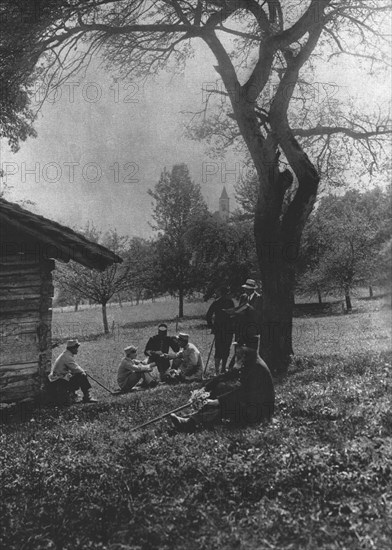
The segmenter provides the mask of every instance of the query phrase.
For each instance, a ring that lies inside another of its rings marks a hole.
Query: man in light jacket
[[[194,344],[189,342],[189,335],[184,333],[180,333],[177,338],[181,350],[175,354],[166,354],[165,356],[173,360],[172,368],[168,375],[173,375],[173,372],[177,373],[178,381],[185,382],[201,381],[203,374],[203,360],[200,352]]]
[[[140,360],[137,359],[137,346],[131,345],[124,348],[125,356],[120,363],[117,376],[117,381],[121,391],[125,393],[130,391],[141,381],[141,387],[155,387],[158,383],[154,376],[151,375],[155,363],[146,364]]]
[[[67,340],[66,349],[56,360],[48,376],[50,383],[57,383],[59,380],[63,380],[67,382],[69,391],[75,393],[79,388],[83,392],[83,403],[89,403],[98,402],[90,394],[91,387],[85,371],[78,365],[74,358],[75,355],[77,355],[80,345],[77,339]]]

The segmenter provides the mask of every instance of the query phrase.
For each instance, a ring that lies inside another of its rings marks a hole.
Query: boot
[[[191,433],[195,432],[196,427],[195,423],[192,419],[188,418],[183,418],[178,416],[173,413],[169,416],[176,430],[179,432],[187,433]]]
[[[99,402],[91,396],[90,391],[91,390],[87,390],[83,397],[83,403],[94,403]]]

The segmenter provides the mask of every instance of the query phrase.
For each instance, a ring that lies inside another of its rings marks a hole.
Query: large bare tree
[[[385,59],[385,38],[382,34],[383,22],[389,9],[389,0],[220,0],[135,0],[51,0],[32,4],[43,7],[21,38],[18,50],[23,61],[18,64],[20,82],[35,67],[46,67],[57,84],[77,70],[97,52],[104,56],[108,67],[119,71],[124,76],[146,75],[158,71],[174,59],[176,67],[185,62],[192,40],[199,38],[210,48],[216,59],[215,67],[223,83],[222,93],[227,97],[230,106],[229,119],[234,139],[239,135],[253,164],[259,184],[254,230],[263,286],[263,330],[262,355],[275,373],[285,373],[292,353],[292,315],[294,300],[295,262],[303,228],[316,200],[320,179],[319,161],[330,149],[331,139],[337,134],[358,141],[377,163],[373,140],[389,133],[388,120],[382,115],[373,119],[354,112],[341,114],[329,108],[327,115],[315,101],[311,109],[308,101],[301,112],[292,110],[295,100],[304,93],[302,75],[316,64],[325,63],[336,55],[356,56],[362,62],[377,63]],[[322,136],[324,140],[320,152],[320,159],[308,157],[306,146]],[[26,6],[29,2],[21,1],[17,5]]]

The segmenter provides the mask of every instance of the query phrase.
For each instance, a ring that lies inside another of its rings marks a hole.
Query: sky
[[[170,169],[174,164],[185,162],[189,167],[193,180],[201,185],[203,195],[211,211],[216,211],[224,184],[231,200],[231,209],[235,208],[234,187],[244,169],[243,160],[231,152],[222,160],[209,158],[205,144],[189,140],[184,135],[184,126],[191,118],[189,111],[200,111],[204,106],[203,86],[216,86],[217,74],[213,68],[215,61],[208,49],[199,43],[195,47],[195,56],[189,59],[184,72],[175,75],[167,71],[143,83],[131,80],[114,82],[113,77],[96,63],[91,66],[84,77],[74,77],[64,83],[55,96],[52,92],[41,109],[35,127],[39,136],[23,142],[17,154],[11,153],[5,143],[1,145],[2,168],[7,174],[7,200],[32,201],[27,207],[35,212],[75,228],[83,228],[89,221],[103,231],[113,227],[125,235],[148,237],[152,235],[151,222],[152,200],[147,191],[155,186],[164,167]],[[360,102],[383,101],[390,96],[390,83],[373,77],[364,78],[364,74],[356,60],[352,58],[343,65],[340,61],[320,70],[320,82],[334,85],[341,96],[355,95]],[[38,106],[42,91],[37,87],[34,103]]]
[[[155,186],[164,167],[170,169],[174,164],[184,162],[189,166],[192,179],[201,185],[203,195],[211,211],[218,210],[219,197],[225,184],[234,208],[234,187],[243,166],[241,159],[229,154],[226,161],[209,158],[205,145],[184,137],[185,124],[192,118],[190,112],[202,110],[204,100],[202,88],[206,82],[215,84],[218,75],[212,67],[213,60],[208,51],[203,50],[202,54],[189,61],[184,72],[178,76],[166,71],[144,83],[130,80],[114,83],[112,77],[97,66],[89,69],[85,77],[73,78],[63,84],[57,94],[51,93],[42,108],[35,127],[39,136],[21,143],[20,150],[15,154],[11,153],[6,144],[2,143],[2,166],[7,175],[7,200],[33,201],[29,209],[72,227],[84,227],[87,221],[102,229],[116,228],[120,233],[135,236],[149,237],[152,233],[151,227],[152,199],[146,191]],[[34,103],[38,104],[43,91],[37,87]]]

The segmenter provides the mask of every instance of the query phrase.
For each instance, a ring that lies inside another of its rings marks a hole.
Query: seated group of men
[[[203,373],[203,361],[200,352],[195,345],[189,342],[189,334],[181,333],[176,337],[167,335],[167,324],[161,323],[158,327],[158,334],[148,340],[145,350],[146,359],[142,361],[137,359],[137,348],[133,345],[128,346],[124,349],[125,355],[119,366],[117,380],[121,392],[127,393],[138,384],[142,387],[155,387],[160,381],[169,383],[201,381]],[[51,383],[61,384],[70,394],[71,401],[76,400],[76,392],[79,388],[83,394],[83,403],[97,402],[91,395],[91,385],[85,371],[75,360],[80,345],[77,339],[67,340],[66,349],[56,360],[48,377]]]
[[[137,359],[137,348],[132,345],[124,348],[125,356],[119,365],[117,380],[121,391],[125,392],[129,391],[139,383],[141,387],[154,387],[159,381],[169,383],[201,381],[203,373],[203,360],[200,352],[194,344],[189,341],[189,334],[181,333],[176,337],[167,335],[168,326],[162,322],[158,327],[158,333],[149,339],[144,351],[148,362]]]
[[[193,432],[200,427],[206,427],[225,420],[235,424],[246,425],[253,424],[270,419],[273,414],[275,397],[273,382],[269,369],[258,354],[257,337],[244,344],[235,343],[235,363],[232,369],[215,377],[206,384],[204,389],[210,394],[199,411],[184,418],[171,413],[170,418],[175,429],[182,432]],[[151,373],[153,368],[157,368],[162,381],[194,381],[202,379],[203,369],[203,361],[197,348],[189,342],[189,336],[181,332],[177,337],[167,337],[167,325],[161,324],[158,328],[158,334],[148,341],[145,352],[148,359],[144,362],[136,360],[137,348],[133,346],[125,347],[125,356],[120,365],[118,373],[118,383],[123,392],[131,390],[138,382],[147,387],[157,384]],[[53,383],[65,382],[73,393],[80,388],[84,395],[83,402],[95,402],[90,393],[90,384],[86,373],[76,362],[74,358],[78,351],[80,345],[77,340],[68,340],[66,349],[56,360],[49,375],[49,380]]]
[[[176,431],[193,432],[199,427],[211,425],[224,419],[237,424],[251,424],[270,419],[273,414],[275,397],[273,381],[270,371],[258,353],[259,344],[260,324],[256,316],[258,309],[253,301],[260,299],[260,295],[256,292],[256,282],[249,278],[242,287],[246,293],[240,300],[239,306],[235,307],[224,288],[221,289],[221,295],[211,306],[207,314],[207,323],[213,330],[215,337],[215,366],[216,376],[203,387],[209,394],[200,410],[184,418],[171,413],[170,418]],[[153,387],[161,381],[169,383],[201,381],[203,377],[204,366],[200,352],[194,344],[189,341],[189,334],[181,333],[177,336],[169,336],[166,323],[161,323],[158,327],[158,333],[149,339],[144,351],[146,358],[142,361],[137,359],[137,347],[130,345],[124,349],[125,355],[119,366],[117,379],[121,392],[127,393],[138,384],[142,387]],[[72,393],[81,388],[83,395],[83,402],[95,402],[90,393],[90,384],[86,373],[76,362],[74,357],[77,353],[80,345],[77,340],[68,340],[65,350],[56,360],[49,375],[50,382],[66,382]],[[227,372],[226,365],[234,332],[235,338],[235,354]],[[218,373],[221,362],[221,374]]]

